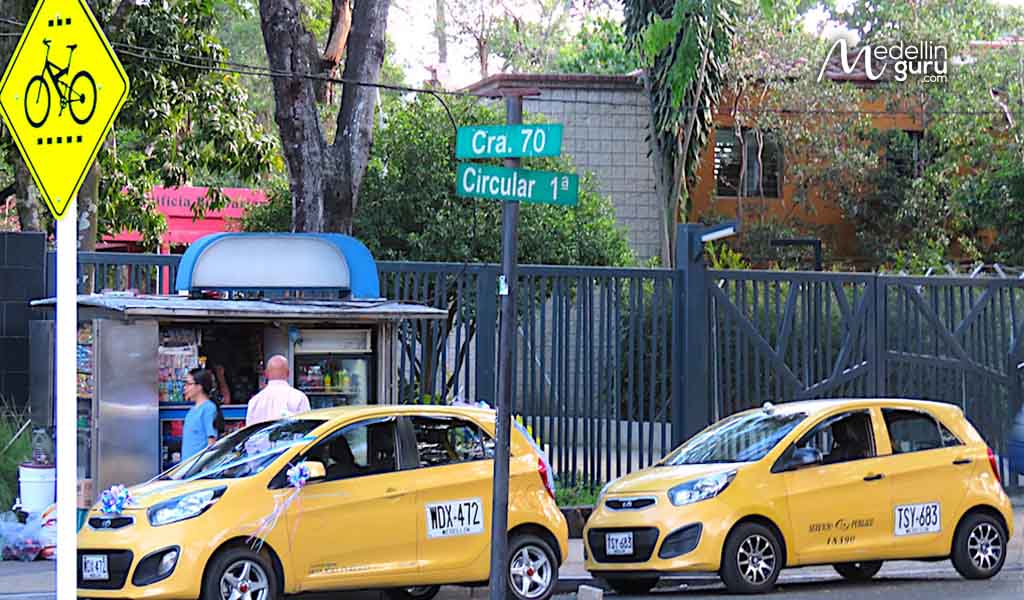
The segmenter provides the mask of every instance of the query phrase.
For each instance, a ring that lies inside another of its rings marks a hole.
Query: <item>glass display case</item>
[[[321,354],[296,354],[295,359],[295,387],[308,395],[312,409],[350,405],[367,405],[370,401],[370,393],[373,383],[371,379],[371,357],[325,353]]]

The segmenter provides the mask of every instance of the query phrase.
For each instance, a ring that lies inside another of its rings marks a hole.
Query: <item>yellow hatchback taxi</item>
[[[117,515],[92,509],[78,537],[78,596],[88,598],[183,598],[209,600],[276,600],[287,594],[311,591],[386,588],[395,599],[429,600],[442,584],[475,584],[488,581],[495,411],[475,408],[412,406],[319,409],[288,419],[250,426],[221,440],[201,454],[151,482],[131,489],[132,501]],[[567,522],[553,500],[553,480],[545,459],[527,434],[516,425],[512,437],[510,466],[508,591],[518,600],[545,600],[553,593],[568,546]],[[290,484],[287,471],[303,463],[311,477],[299,489]]]
[[[846,579],[867,580],[876,574],[885,560],[950,558],[961,576],[972,579],[990,578],[1002,569],[1013,524],[1011,502],[1002,488],[992,451],[956,406],[919,401],[869,399],[793,402],[735,414],[702,431],[653,466],[611,482],[602,492],[584,533],[587,555],[586,568],[621,593],[643,593],[654,587],[661,575],[685,571],[716,572],[731,592],[756,593],[772,590],[781,568],[829,564]]]

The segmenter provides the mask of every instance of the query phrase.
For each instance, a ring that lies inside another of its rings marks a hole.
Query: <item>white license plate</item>
[[[606,533],[606,553],[609,555],[629,555],[633,554],[634,549],[632,532],[627,532],[623,533]]]
[[[105,555],[82,555],[82,576],[83,580],[95,581],[96,580],[109,580],[108,565],[108,557]]]
[[[896,536],[902,536],[941,532],[941,516],[940,505],[937,501],[928,503],[901,505],[895,507],[894,520],[894,532]]]

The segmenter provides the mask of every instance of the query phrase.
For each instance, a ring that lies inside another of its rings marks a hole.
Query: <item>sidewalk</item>
[[[39,599],[51,597],[55,590],[55,573],[56,563],[52,561],[37,561],[29,563],[8,561],[0,561],[0,599],[15,598],[26,600],[36,600],[33,596],[40,593]],[[570,543],[570,555],[561,568],[559,592],[572,592],[581,584],[597,585],[583,566],[583,548],[581,540],[573,539]],[[1024,571],[1024,497],[1015,499],[1015,536],[1010,540],[1005,570]],[[949,562],[927,563],[904,561],[893,561],[885,564],[879,576],[907,576],[943,573],[955,574]],[[801,581],[835,579],[839,577],[831,567],[809,567],[783,571],[780,581],[786,584]],[[663,583],[670,585],[717,582],[715,575],[695,575],[669,578]]]

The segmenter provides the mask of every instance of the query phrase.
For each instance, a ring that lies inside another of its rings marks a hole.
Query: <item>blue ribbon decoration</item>
[[[117,484],[102,492],[100,498],[100,508],[101,512],[107,515],[117,515],[121,514],[125,507],[132,504],[133,500],[129,491],[124,485]]]

